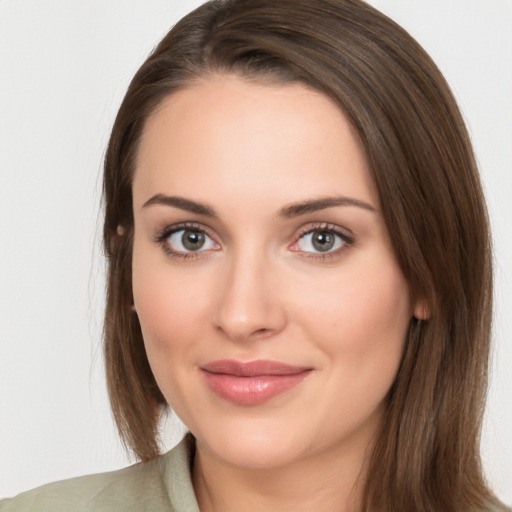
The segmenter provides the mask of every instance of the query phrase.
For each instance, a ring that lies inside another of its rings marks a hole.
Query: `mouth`
[[[220,360],[208,363],[200,367],[209,388],[217,395],[223,399],[238,405],[257,405],[265,402],[292,389],[302,382],[306,377],[312,373],[313,369],[308,367],[300,367],[274,361],[262,360],[243,362],[232,360]]]

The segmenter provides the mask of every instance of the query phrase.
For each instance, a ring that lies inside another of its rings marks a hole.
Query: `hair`
[[[158,425],[162,412],[168,408],[150,369],[137,316],[131,312],[132,298],[131,266],[133,237],[132,184],[139,142],[147,120],[166,97],[198,80],[220,73],[262,83],[300,83],[316,89],[335,101],[356,130],[375,185],[396,256],[414,298],[424,300],[430,315],[424,322],[412,318],[398,374],[388,395],[386,413],[371,453],[367,455],[367,470],[363,493],[363,507],[384,511],[482,511],[496,501],[483,480],[479,450],[481,425],[486,393],[492,307],[491,248],[487,214],[478,172],[465,124],[448,85],[433,61],[408,33],[387,17],[360,0],[216,0],[205,3],[178,22],[157,46],[134,76],[118,113],[107,149],[104,168],[104,246],[108,261],[107,299],[104,329],[107,380],[113,414],[123,441],[143,462],[158,456]]]

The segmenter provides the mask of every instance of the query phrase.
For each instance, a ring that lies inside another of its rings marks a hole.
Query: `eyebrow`
[[[283,208],[278,213],[278,217],[289,219],[310,213],[337,206],[350,206],[357,207],[374,213],[378,210],[368,203],[360,200],[343,196],[337,196],[335,197],[328,197],[294,203]],[[219,217],[214,209],[209,205],[181,197],[177,196],[167,196],[163,194],[156,194],[144,203],[142,207],[145,208],[154,205],[162,205],[174,207],[194,213],[210,217]]]
[[[211,217],[218,217],[214,209],[208,205],[177,196],[167,196],[163,194],[156,194],[143,204],[142,208],[145,208],[155,204],[170,206],[195,213]]]
[[[360,200],[343,196],[338,196],[334,197],[328,197],[296,203],[285,207],[279,211],[279,216],[285,218],[291,218],[314,212],[328,208],[339,206],[354,206],[371,212],[375,212],[378,210],[368,203]]]

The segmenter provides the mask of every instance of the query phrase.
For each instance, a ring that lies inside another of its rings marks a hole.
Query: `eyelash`
[[[205,227],[199,224],[191,223],[183,223],[166,227],[161,232],[157,232],[154,237],[154,241],[159,244],[167,255],[173,258],[184,260],[194,260],[201,256],[202,251],[198,251],[182,252],[171,249],[167,243],[168,239],[174,234],[180,231],[185,230],[195,231],[203,233],[211,239],[214,240]]]
[[[290,249],[293,251],[300,254],[303,258],[321,261],[326,261],[334,259],[338,257],[354,243],[353,236],[341,231],[339,227],[326,223],[320,223],[306,226],[298,233],[292,246],[296,244],[307,235],[316,232],[325,232],[336,236],[343,242],[341,247],[329,252],[310,252]],[[197,231],[203,233],[216,243],[214,238],[204,226],[194,223],[180,223],[180,224],[169,226],[158,232],[153,236],[155,243],[160,245],[165,253],[173,258],[184,260],[193,260],[203,256],[204,251],[193,251],[187,252],[177,251],[170,248],[167,242],[172,235],[180,231],[185,230]]]
[[[343,242],[342,246],[334,250],[327,252],[317,252],[295,251],[293,252],[299,252],[303,258],[321,261],[327,261],[332,260],[338,257],[352,245],[354,244],[354,237],[344,232],[337,226],[327,223],[322,223],[305,226],[298,234],[297,238],[293,245],[295,245],[307,235],[316,232],[325,232],[337,236]]]

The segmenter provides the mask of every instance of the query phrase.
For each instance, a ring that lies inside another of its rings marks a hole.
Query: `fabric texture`
[[[11,498],[0,501],[0,512],[6,512],[150,512],[200,512],[198,507],[193,488],[190,471],[194,448],[193,436],[187,435],[174,449],[150,462],[137,464],[121,470],[70,479],[45,485]]]

